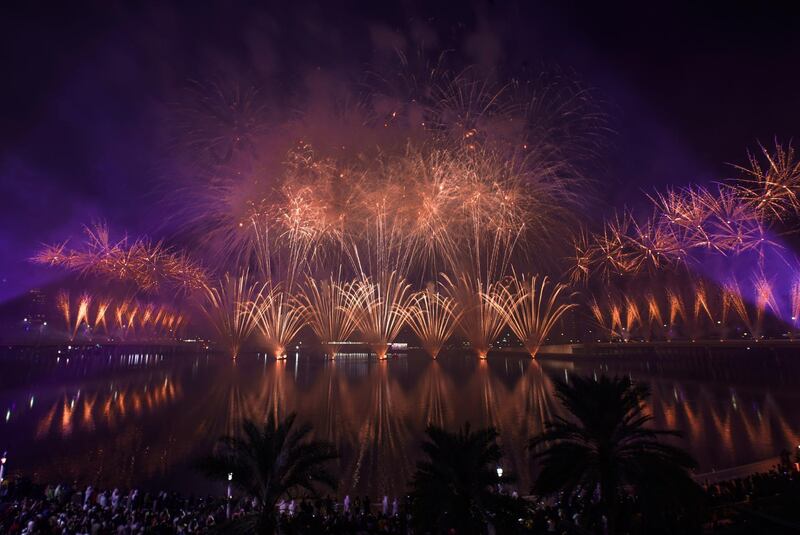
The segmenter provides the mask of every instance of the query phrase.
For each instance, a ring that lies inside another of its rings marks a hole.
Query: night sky
[[[593,177],[602,186],[597,213],[643,201],[644,194],[659,186],[728,178],[733,174],[727,163],[742,163],[755,142],[797,138],[800,116],[798,15],[767,2],[739,8],[728,2],[703,2],[687,7],[608,3],[477,1],[448,4],[441,2],[298,2],[212,2],[131,6],[121,2],[57,3],[20,2],[0,8],[0,46],[4,75],[0,88],[0,203],[0,302],[59,275],[26,261],[42,242],[61,241],[79,233],[82,225],[98,219],[133,234],[163,232],[161,197],[169,183],[169,146],[165,125],[188,80],[242,75],[261,87],[277,105],[289,106],[309,93],[312,74],[323,72],[331,79],[349,79],[400,51],[421,48],[449,50],[463,63],[526,78],[545,67],[569,70],[592,90],[609,124],[608,142]]]

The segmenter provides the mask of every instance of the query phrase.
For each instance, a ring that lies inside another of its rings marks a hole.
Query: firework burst
[[[792,145],[785,147],[776,142],[774,150],[770,152],[765,146],[759,145],[759,152],[748,152],[749,166],[735,166],[745,176],[739,179],[735,187],[737,192],[745,202],[765,218],[773,218],[782,222],[790,215],[797,215],[800,211],[800,162],[796,159]]]
[[[164,284],[182,290],[191,291],[202,288],[206,279],[206,272],[184,254],[173,251],[166,247],[161,242],[155,243],[142,239],[129,243],[127,238],[115,243],[110,242],[108,229],[103,224],[84,228],[87,238],[82,249],[67,249],[65,244],[46,246],[34,256],[33,261],[42,264],[59,267],[84,275],[91,275],[131,283],[146,291],[155,291]]]

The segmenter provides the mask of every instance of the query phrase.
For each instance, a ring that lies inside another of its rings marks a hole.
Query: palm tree
[[[426,430],[427,439],[421,445],[427,458],[418,462],[411,483],[412,508],[414,520],[421,532],[444,533],[451,529],[460,534],[484,533],[489,521],[498,526],[518,518],[521,507],[520,501],[495,491],[499,485],[511,483],[515,479],[507,473],[499,477],[497,467],[503,455],[497,441],[498,433],[494,427],[472,431],[468,423],[455,434],[435,426],[429,426]]]
[[[317,495],[317,483],[335,490],[337,482],[325,465],[339,456],[330,442],[307,439],[312,427],[307,424],[295,426],[296,413],[292,413],[278,423],[271,413],[265,424],[260,426],[249,420],[243,421],[241,437],[225,436],[220,438],[218,446],[212,455],[198,462],[198,468],[210,477],[227,481],[232,473],[232,484],[248,496],[257,498],[262,508],[260,514],[244,519],[248,526],[242,526],[246,531],[272,535],[277,527],[276,506],[279,500],[285,498],[291,499],[304,494]]]
[[[665,530],[679,518],[687,519],[696,513],[701,491],[687,471],[697,466],[695,460],[682,449],[662,442],[660,438],[680,436],[679,431],[655,429],[646,426],[653,418],[645,410],[645,401],[651,392],[646,385],[633,383],[629,378],[610,378],[602,376],[597,379],[576,377],[569,383],[556,382],[556,395],[572,419],[557,417],[545,425],[545,431],[531,440],[530,446],[534,451],[534,458],[539,460],[541,470],[534,484],[534,492],[542,496],[561,492],[590,501],[595,491],[599,492],[599,504],[608,521],[609,532],[614,533],[620,516],[622,501],[626,494],[636,498],[644,522],[653,526],[649,533]]]

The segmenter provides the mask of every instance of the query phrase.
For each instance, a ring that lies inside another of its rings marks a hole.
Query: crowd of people
[[[62,484],[43,488],[32,485],[26,479],[7,480],[0,499],[0,533],[10,535],[39,535],[168,534],[191,534],[224,531],[225,525],[257,512],[258,503],[252,499],[191,498],[168,492],[144,493],[134,490],[122,492],[118,489],[106,490]],[[281,534],[388,534],[407,535],[413,533],[410,499],[406,496],[398,499],[385,496],[376,502],[366,497],[346,497],[337,501],[330,497],[314,499],[279,501],[276,511]],[[525,520],[525,527],[533,533],[564,533],[557,527],[567,522],[580,522],[580,516],[570,504],[555,505],[551,502],[531,502],[531,514]]]
[[[781,462],[768,471],[751,474],[747,476],[723,481],[705,486],[710,512],[709,531],[754,532],[746,527],[755,520],[776,519],[782,525],[788,522],[797,527],[800,521],[796,505],[800,496],[800,462],[789,462],[787,454],[781,456]],[[736,531],[735,526],[745,527]]]
[[[781,494],[800,495],[800,476],[796,468],[781,464],[766,472],[762,472],[749,475],[745,477],[728,480],[706,486],[706,491],[712,506],[716,506],[741,503],[754,503],[763,498],[767,498]]]
[[[252,499],[192,498],[162,491],[157,493],[97,489],[62,484],[43,488],[32,485],[25,479],[5,480],[0,497],[0,533],[11,535],[73,535],[132,534],[151,533],[188,534],[217,532],[227,524],[255,514],[258,510],[258,503]],[[314,499],[279,501],[276,511],[281,534],[389,534],[408,535],[414,531],[409,497],[372,500],[368,497],[346,497],[337,501],[330,497]],[[761,499],[781,494],[800,495],[800,476],[794,467],[776,466],[774,470],[705,486],[711,508],[744,503],[755,504]],[[580,533],[588,527],[591,532],[603,531],[603,526],[588,520],[597,517],[581,500],[527,500],[529,514],[521,521],[523,530],[532,533]]]
[[[48,486],[44,489],[33,487],[23,480],[11,481],[5,490],[6,498],[0,498],[0,533],[29,535],[36,534],[92,534],[185,533],[201,533],[227,519],[226,503],[217,499],[187,498],[173,493],[161,492],[153,494],[133,490],[123,493],[118,489],[99,491],[90,486],[82,489],[67,485]]]

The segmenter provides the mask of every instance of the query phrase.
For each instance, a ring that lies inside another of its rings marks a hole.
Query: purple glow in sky
[[[315,81],[338,82],[360,77],[367,65],[384,65],[397,50],[412,51],[419,48],[450,50],[460,62],[524,78],[547,65],[571,71],[595,92],[609,120],[609,142],[592,177],[602,185],[597,217],[622,203],[644,202],[643,192],[660,186],[724,178],[730,174],[725,162],[743,162],[746,149],[756,142],[795,138],[800,112],[797,73],[790,67],[800,51],[796,15],[772,6],[737,7],[725,2],[677,5],[542,3],[511,1],[447,3],[410,2],[335,3],[304,1],[256,6],[243,2],[211,2],[178,7],[154,5],[132,7],[122,2],[49,7],[27,4],[0,7],[0,41],[7,78],[0,88],[3,105],[0,156],[0,303],[59,275],[26,261],[42,242],[57,242],[79,234],[82,225],[101,218],[119,232],[164,234],[164,186],[171,171],[167,127],[170,109],[191,79],[244,76],[258,84],[279,107],[290,108],[303,99],[315,99]]]

